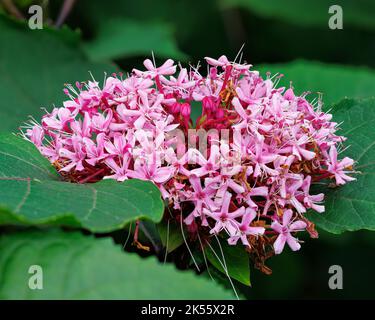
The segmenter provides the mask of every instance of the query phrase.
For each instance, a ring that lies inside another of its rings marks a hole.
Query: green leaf
[[[92,236],[84,236],[78,232],[70,233],[64,233],[58,230],[50,232],[23,232],[10,235],[3,235],[0,239],[0,295],[0,299],[232,299],[231,291],[226,291],[212,281],[204,278],[199,278],[191,272],[177,271],[173,265],[161,265],[154,257],[143,259],[133,253],[123,253],[120,246],[114,245],[110,238],[101,238],[97,239]],[[28,285],[31,275],[28,270],[33,264],[42,267],[43,277],[43,290],[31,290]]]
[[[181,230],[181,226],[173,220],[169,220],[169,222],[163,221],[161,223],[157,224],[157,229],[159,233],[163,246],[167,249],[168,253],[173,251],[184,243],[184,238],[181,232],[185,232],[185,229]]]
[[[310,1],[290,0],[222,0],[223,8],[238,6],[248,9],[261,16],[268,18],[274,18],[297,25],[306,26],[312,26],[322,28],[328,28],[328,20],[334,14],[329,14],[328,10],[331,5],[340,5],[343,10],[343,20],[344,26],[349,25],[370,30],[375,30],[375,22],[373,18],[373,13],[375,10],[375,5],[374,1],[370,0],[355,1],[349,0],[337,0],[333,1],[321,0]]]
[[[325,202],[326,211],[320,214],[316,213],[310,213],[306,216],[318,225],[317,226],[332,233],[340,233],[346,231],[353,231],[361,229],[375,230],[375,133],[374,129],[375,123],[375,98],[371,98],[362,100],[346,99],[335,106],[332,111],[334,121],[340,123],[342,122],[340,134],[348,138],[345,144],[350,146],[346,151],[340,154],[340,158],[346,156],[353,158],[357,163],[353,169],[360,171],[360,173],[355,175],[358,181],[348,182],[345,186],[334,188],[322,188],[317,191],[326,193]]]
[[[172,30],[169,25],[162,23],[142,23],[127,19],[114,18],[107,21],[99,28],[99,32],[93,40],[85,44],[84,48],[89,57],[95,60],[106,60],[130,57],[139,56],[151,56],[152,51],[158,57],[172,57],[185,60],[187,56],[178,49],[174,39]]]
[[[284,86],[289,87],[290,81],[298,94],[307,91],[314,93],[318,92],[323,93],[323,102],[327,105],[338,102],[346,97],[357,98],[363,98],[375,95],[375,72],[368,68],[362,67],[356,67],[346,66],[309,61],[298,60],[290,63],[282,64],[266,65],[254,66],[255,69],[260,70],[263,77],[269,70],[272,74],[279,73],[284,75],[279,86]]]
[[[2,120],[0,131],[14,131],[27,120],[29,114],[38,119],[42,113],[41,106],[49,109],[52,104],[60,105],[65,97],[62,90],[64,83],[73,83],[90,78],[89,71],[96,77],[101,80],[106,72],[111,73],[117,69],[109,64],[95,64],[88,62],[78,46],[77,34],[66,29],[58,31],[46,27],[42,30],[30,30],[26,24],[12,21],[0,15],[0,91],[1,101],[0,116]]]
[[[193,123],[193,127],[195,127],[196,121],[198,118],[198,117],[202,115],[202,102],[198,101],[192,101],[190,102],[191,106],[191,118]]]
[[[160,193],[156,186],[149,182],[134,179],[121,183],[111,180],[104,180],[94,184],[77,184],[60,181],[58,175],[54,169],[32,144],[16,136],[5,134],[0,136],[0,224],[18,223],[33,224],[57,224],[77,226],[81,226],[94,232],[106,232],[121,228],[128,222],[138,218],[147,218],[157,222],[161,220],[163,213],[163,203],[160,197]]]
[[[73,22],[86,34],[90,35],[90,39],[94,41],[105,32],[100,29],[109,30],[106,25],[113,20],[117,21],[123,32],[112,30],[116,37],[105,33],[124,48],[133,48],[133,43],[150,43],[145,54],[150,58],[150,50],[155,50],[155,58],[159,57],[159,52],[169,52],[168,58],[181,59],[181,50],[199,57],[217,52],[228,44],[226,37],[220,10],[217,5],[216,0],[164,1],[140,0],[135,1],[111,0],[111,5],[101,0],[91,0],[87,1],[77,1],[74,9],[75,15],[80,18]],[[159,30],[169,30],[164,43],[155,43],[154,37],[159,38],[160,31],[153,31],[152,26]],[[133,24],[136,28],[133,33],[124,28],[127,24]],[[137,37],[142,36],[143,39],[125,37],[124,34]],[[207,16],[212,18],[208,23]],[[174,48],[180,48],[172,50],[172,42]],[[151,49],[151,44],[155,47]],[[187,55],[183,54],[185,59]]]
[[[220,247],[218,243],[215,238],[210,244],[210,246],[207,244],[205,251],[207,258],[212,265],[217,269],[226,275],[226,270],[222,267],[225,266],[230,277],[246,285],[250,286],[250,276],[249,257],[244,247],[240,244],[233,246],[228,244],[227,241],[218,238],[220,245]]]

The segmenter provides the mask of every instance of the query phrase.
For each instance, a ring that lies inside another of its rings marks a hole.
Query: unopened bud
[[[184,104],[181,104],[181,115],[185,118],[189,118],[191,113],[191,108],[190,104],[186,103],[182,103]]]

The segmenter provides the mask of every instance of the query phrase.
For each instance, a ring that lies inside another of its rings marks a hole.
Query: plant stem
[[[12,0],[2,0],[2,3],[6,10],[12,15],[18,19],[23,20],[25,19],[24,15],[22,13],[16,6],[13,2]]]
[[[61,27],[67,17],[68,16],[76,1],[74,0],[65,0],[63,4],[55,25],[57,28]]]

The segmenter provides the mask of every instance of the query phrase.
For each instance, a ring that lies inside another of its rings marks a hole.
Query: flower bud
[[[185,118],[189,118],[191,113],[191,107],[189,103],[185,103],[181,104],[181,115]]]
[[[215,112],[217,103],[216,102],[214,97],[204,97],[202,101],[202,104],[204,112],[208,113],[213,112]]]
[[[180,103],[176,102],[175,103],[171,105],[171,113],[174,114],[178,114],[180,111]]]

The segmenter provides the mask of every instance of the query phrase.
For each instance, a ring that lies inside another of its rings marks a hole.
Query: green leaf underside
[[[223,240],[218,238],[220,243],[220,247],[216,239],[213,239],[210,244],[211,248],[208,244],[205,249],[205,253],[208,260],[215,268],[226,275],[227,274],[222,265],[226,266],[229,276],[234,279],[246,285],[250,286],[250,276],[249,257],[245,250],[244,246],[240,242],[234,246],[228,244],[226,240]],[[225,259],[225,264],[223,263]]]
[[[74,83],[78,81],[85,81],[91,78],[89,71],[98,81],[102,81],[105,72],[110,73],[117,70],[112,64],[92,63],[88,61],[78,46],[76,39],[77,35],[73,32],[52,30],[47,27],[42,30],[31,30],[27,25],[11,21],[5,17],[0,15],[0,61],[0,93],[1,97],[0,108],[0,115],[1,121],[0,132],[14,131],[27,120],[30,114],[37,119],[44,113],[41,107],[51,110],[53,104],[59,107],[66,98],[62,90],[65,83]]]
[[[110,238],[102,238],[96,239],[91,236],[84,236],[78,232],[70,233],[53,230],[54,231],[35,232],[31,231],[8,235],[3,235],[0,240],[0,299],[233,299],[232,294],[208,279],[198,277],[191,272],[177,271],[173,265],[163,265],[154,258],[141,258],[135,254],[122,252],[120,246],[115,246]],[[41,266],[43,273],[43,290],[31,290],[28,285],[31,275],[28,268],[33,265]]]
[[[149,182],[133,179],[120,183],[113,180],[104,180],[94,184],[77,184],[60,181],[58,175],[49,163],[32,144],[16,136],[4,134],[0,136],[0,224],[18,223],[35,224],[58,224],[76,226],[80,226],[94,232],[106,232],[122,228],[127,223],[137,218],[147,218],[157,222],[163,217],[163,203],[160,197],[160,193],[156,186]]]
[[[284,86],[289,88],[291,82],[297,94],[301,94],[308,91],[316,95],[317,91],[323,94],[323,101],[325,105],[329,107],[334,103],[338,103],[343,99],[347,97],[354,98],[366,98],[371,96],[375,96],[375,72],[368,68],[364,67],[357,67],[329,64],[311,61],[298,60],[290,63],[280,64],[273,64],[255,65],[253,69],[261,71],[261,75],[265,77],[266,72],[271,72],[271,76],[277,73],[284,75],[281,80],[279,86]],[[310,100],[315,96],[311,95],[308,99]]]
[[[354,169],[361,172],[356,175],[357,181],[349,182],[344,186],[335,188],[317,187],[315,191],[325,193],[325,204],[326,210],[323,214],[315,213],[308,213],[307,217],[317,224],[317,226],[327,231],[334,233],[340,233],[346,231],[355,231],[361,229],[375,230],[375,118],[375,98],[371,98],[362,100],[346,99],[335,106],[331,112],[333,115],[333,120],[338,123],[342,122],[340,133],[348,138],[343,144],[351,146],[344,152],[340,154],[340,158],[347,156],[352,158],[357,162]]]

